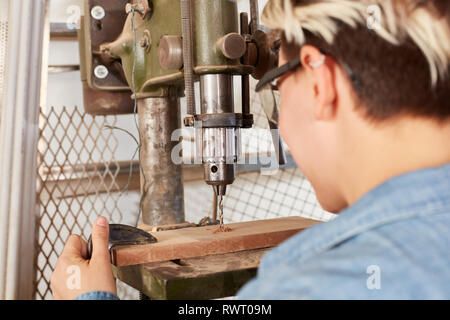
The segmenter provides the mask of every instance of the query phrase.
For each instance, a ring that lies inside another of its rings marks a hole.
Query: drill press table
[[[160,262],[153,262],[144,264],[121,267],[112,267],[116,277],[139,291],[145,296],[151,299],[176,300],[211,299],[233,296],[244,284],[255,276],[261,258],[269,249],[265,248],[232,253]]]
[[[256,275],[257,268],[264,253],[293,235],[319,222],[314,220],[297,217],[290,217],[277,219],[255,221],[229,224],[232,232],[213,233],[217,226],[194,227],[182,229],[156,232],[151,234],[157,238],[158,242],[145,245],[123,246],[112,249],[113,269],[116,277],[152,299],[213,299],[235,295],[239,288]]]

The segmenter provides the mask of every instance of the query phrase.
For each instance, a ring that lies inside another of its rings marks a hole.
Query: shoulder
[[[285,247],[280,256],[275,248],[270,254],[270,264],[264,267],[264,271],[259,273],[257,278],[244,287],[239,296],[240,298],[265,299],[437,299],[450,299],[450,289],[446,284],[450,283],[450,274],[447,269],[450,264],[450,213],[405,219],[385,224],[352,236],[318,252],[304,256],[293,253],[292,258],[286,254]],[[296,241],[302,241],[301,237],[292,238],[289,248],[293,251],[303,246]]]

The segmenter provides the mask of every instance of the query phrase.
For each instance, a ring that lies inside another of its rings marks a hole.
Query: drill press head
[[[230,120],[236,117],[234,110],[234,101],[233,80],[232,75],[222,74],[209,74],[200,77],[200,90],[201,112],[200,121],[196,124],[197,142],[197,155],[201,157],[204,170],[204,178],[206,183],[212,185],[217,195],[225,195],[226,191],[226,186],[234,182],[235,176],[235,170],[236,164],[240,151],[240,138],[239,136],[240,128],[235,126]]]

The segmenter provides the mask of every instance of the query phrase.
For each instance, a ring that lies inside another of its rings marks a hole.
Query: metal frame
[[[9,18],[8,49],[6,61],[7,66],[2,104],[0,142],[0,177],[0,299],[32,299],[34,292],[35,264],[36,202],[36,184],[31,182],[36,180],[36,165],[38,134],[38,121],[42,75],[41,73],[44,25],[46,10],[46,0],[9,0]]]

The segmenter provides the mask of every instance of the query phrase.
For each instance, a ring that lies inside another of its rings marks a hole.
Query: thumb
[[[85,254],[86,250],[86,243],[82,240],[80,236],[76,235],[71,235],[68,239],[65,245],[62,253],[61,256],[66,256],[71,258],[75,258],[84,259]]]
[[[92,255],[91,260],[105,261],[110,262],[110,256],[108,248],[109,238],[109,226],[108,222],[105,217],[99,216],[95,221],[93,225],[92,232]]]

